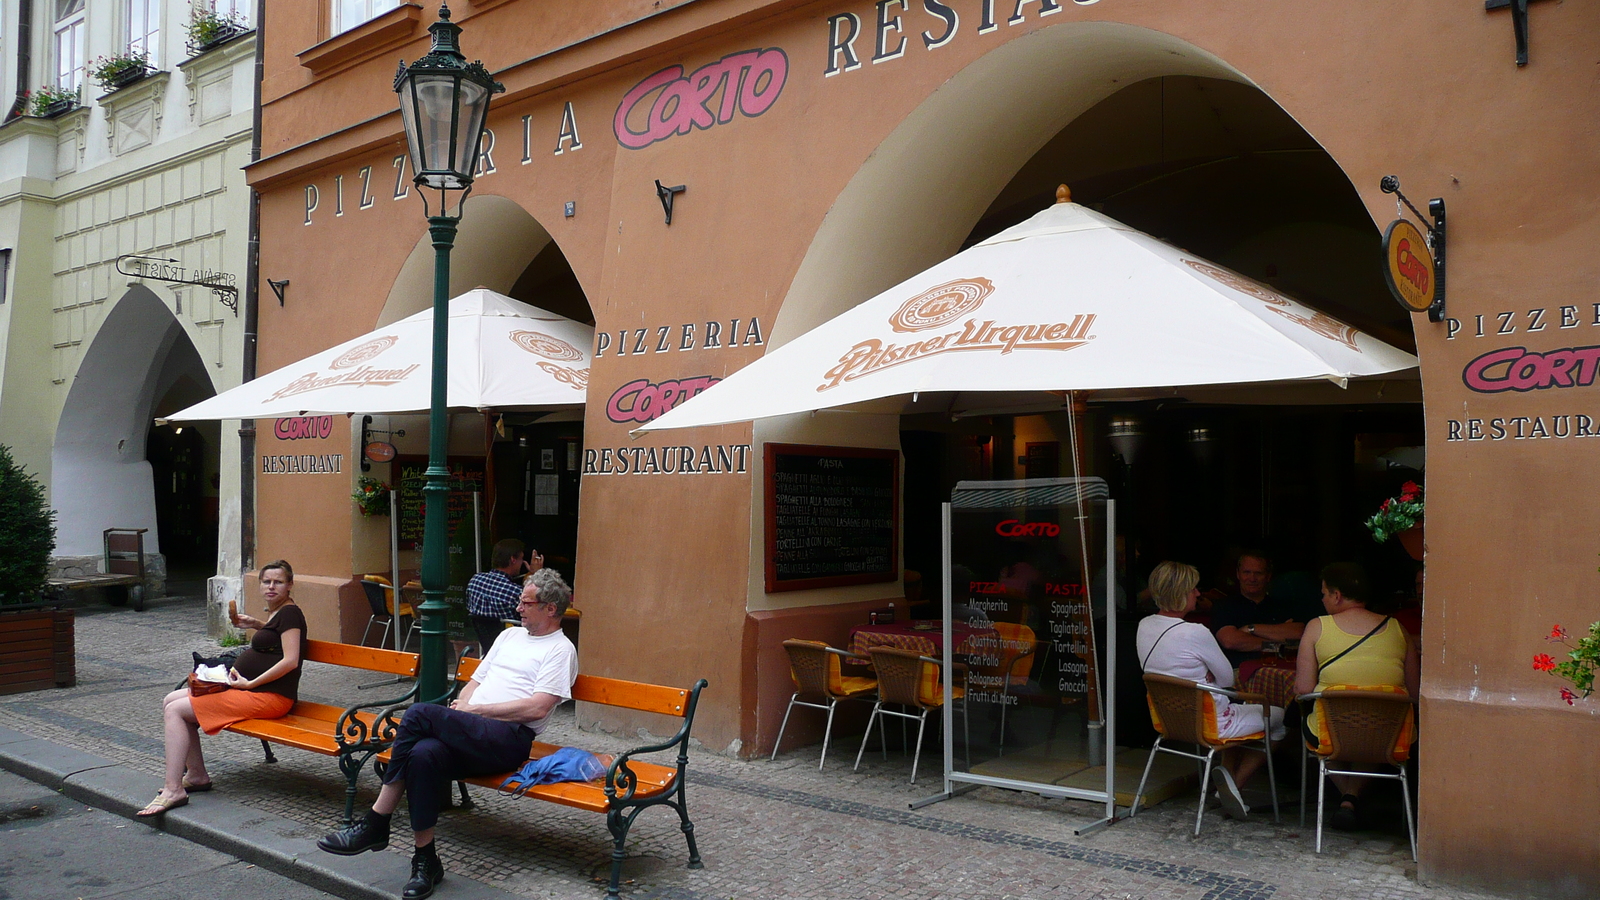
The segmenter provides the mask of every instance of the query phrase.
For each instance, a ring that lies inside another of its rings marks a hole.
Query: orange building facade
[[[1511,12],[1435,0],[1374,6],[1309,2],[1210,4],[1193,0],[611,0],[588,3],[500,0],[452,4],[465,50],[507,87],[489,111],[490,141],[453,255],[452,295],[480,285],[596,325],[586,411],[570,419],[571,475],[580,488],[571,566],[583,618],[580,666],[589,673],[678,685],[709,678],[696,733],[710,749],[747,756],[770,752],[791,686],[779,642],[798,635],[842,642],[845,628],[906,591],[901,581],[768,593],[764,578],[762,445],[770,442],[899,449],[910,424],[894,413],[818,414],[630,438],[628,430],[799,334],[1042,207],[1062,181],[1084,202],[1283,289],[1322,298],[1350,322],[1421,357],[1421,380],[1365,389],[1360,402],[1401,403],[1426,440],[1428,511],[1419,851],[1421,879],[1556,897],[1600,892],[1600,772],[1587,751],[1598,724],[1592,702],[1569,707],[1527,662],[1555,621],[1575,629],[1592,619],[1599,515],[1588,506],[1600,424],[1589,346],[1600,345],[1600,144],[1592,52],[1600,14],[1586,4],[1534,4],[1529,65],[1515,65]],[[392,82],[396,61],[423,55],[435,9],[406,3],[337,35],[324,0],[274,0],[263,24],[262,159],[247,171],[261,198],[261,278],[288,282],[282,302],[262,291],[259,370],[267,372],[425,308],[431,297],[432,251],[410,176]],[[389,569],[386,524],[352,505],[361,417],[320,429],[259,430],[262,458],[344,456],[342,465],[257,467],[257,559],[290,558],[314,636],[358,640],[369,613],[354,578]],[[1450,215],[1446,320],[1407,315],[1381,294],[1377,240],[1396,206],[1378,182],[1391,173],[1414,201],[1443,197]],[[451,454],[481,455],[507,432],[458,414]],[[915,509],[905,509],[903,569],[928,552]],[[400,453],[424,453],[424,420],[396,417],[371,427],[408,430]],[[656,724],[580,709],[584,721],[609,729]],[[675,187],[670,225],[657,186]],[[817,739],[795,723],[784,745]]]

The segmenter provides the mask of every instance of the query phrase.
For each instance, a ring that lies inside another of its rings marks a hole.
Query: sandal
[[[192,782],[187,775],[184,775],[181,782],[184,789],[189,793],[207,792],[213,790],[213,782],[210,780],[202,783]]]
[[[139,817],[152,817],[160,815],[170,810],[187,805],[189,799],[187,795],[177,798],[171,798],[159,794],[141,810],[135,814]]]

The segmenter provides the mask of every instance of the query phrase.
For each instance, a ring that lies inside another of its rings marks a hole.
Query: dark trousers
[[[520,768],[527,759],[535,733],[525,725],[509,723],[432,704],[415,704],[408,709],[396,734],[391,761],[382,778],[385,784],[405,780],[412,831],[423,831],[434,828],[451,780],[507,773]]]
[[[496,638],[505,628],[504,622],[499,617],[471,615],[470,619],[477,635],[480,646],[480,657],[486,657]]]

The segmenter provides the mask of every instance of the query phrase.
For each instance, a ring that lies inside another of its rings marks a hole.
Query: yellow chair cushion
[[[943,705],[943,688],[941,667],[923,662],[921,669],[921,676],[918,683],[917,699],[919,704],[925,707],[937,707]],[[953,698],[958,699],[964,698],[964,686],[952,685]]]

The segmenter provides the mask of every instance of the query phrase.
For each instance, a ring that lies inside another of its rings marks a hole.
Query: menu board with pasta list
[[[825,587],[895,581],[899,576],[899,454],[897,450],[769,443],[763,445],[765,478],[765,563],[766,589],[769,593]]]

